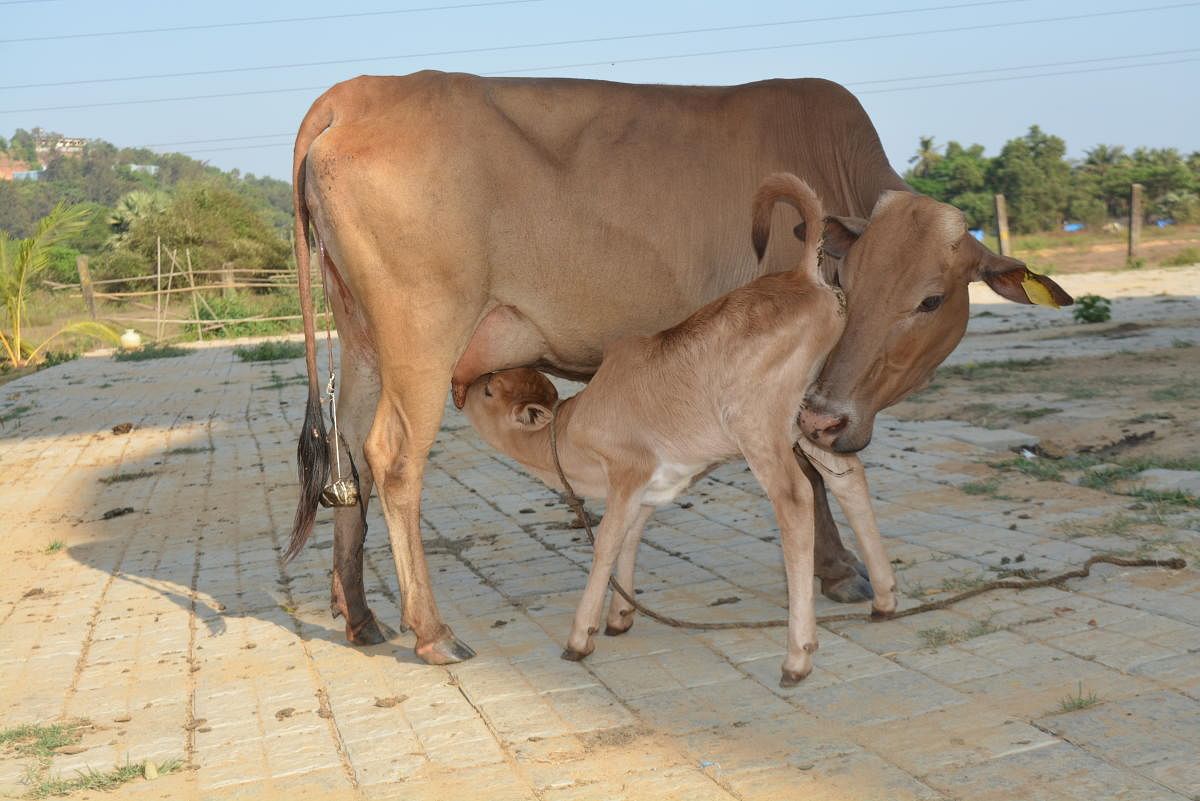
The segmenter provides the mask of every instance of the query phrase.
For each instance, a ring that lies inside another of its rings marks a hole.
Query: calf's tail
[[[308,233],[310,216],[306,203],[304,190],[307,153],[314,139],[332,123],[332,114],[325,96],[316,101],[301,124],[294,147],[293,186],[293,199],[295,214],[295,233],[294,242],[305,346],[308,392],[304,421],[297,447],[300,493],[288,547],[284,554],[285,561],[292,559],[300,552],[311,534],[320,497],[330,473],[330,445],[321,404],[316,358],[315,327]]]
[[[772,214],[775,204],[782,201],[794,207],[800,214],[802,221],[795,229],[796,235],[806,244],[800,263],[795,269],[805,273],[816,280],[821,280],[818,266],[824,216],[823,206],[816,192],[804,181],[792,173],[779,172],[771,174],[765,178],[755,195],[752,207],[752,242],[759,261],[763,259],[769,239]]]

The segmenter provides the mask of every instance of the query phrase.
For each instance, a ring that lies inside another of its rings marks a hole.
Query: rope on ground
[[[815,618],[818,624],[854,621],[864,622],[897,619],[943,609],[984,593],[1000,589],[1025,590],[1058,585],[1072,578],[1087,578],[1093,565],[1103,563],[1126,567],[1155,567],[1178,570],[1186,567],[1186,561],[1178,557],[1163,559],[1133,559],[1110,554],[1099,554],[1091,557],[1081,567],[1051,576],[1020,580],[1000,579],[987,582],[949,597],[894,612],[889,615],[855,612],[822,615]],[[610,575],[608,585],[637,611],[647,617],[669,626],[701,630],[757,629],[765,628],[786,627],[789,623],[787,618],[756,621],[737,621],[705,622],[684,620],[659,613],[641,604]],[[584,505],[583,499],[576,495],[565,475],[559,461],[556,437],[557,412],[550,422],[550,440],[556,471],[564,489],[566,503],[575,513],[586,532],[589,543],[594,546],[595,539]]]

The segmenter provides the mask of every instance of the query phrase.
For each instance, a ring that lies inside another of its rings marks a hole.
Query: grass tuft
[[[78,773],[75,778],[68,779],[44,776],[32,783],[26,798],[38,799],[56,796],[65,796],[75,792],[84,790],[101,791],[110,791],[145,775],[147,761],[137,763],[127,763],[107,771],[96,771],[92,769]],[[155,764],[159,776],[179,770],[182,766],[182,761],[177,759]]]
[[[975,621],[965,629],[957,630],[940,627],[919,630],[917,633],[927,647],[934,648],[962,642],[992,633],[999,630],[988,621]]]
[[[187,455],[211,452],[215,450],[214,446],[208,445],[206,446],[186,446],[174,448],[166,451],[166,455]]]
[[[999,483],[998,479],[993,478],[988,480],[968,482],[960,486],[960,490],[969,495],[978,496],[985,496],[995,498],[999,498]]]
[[[186,349],[169,345],[149,344],[138,350],[117,350],[114,354],[115,361],[122,362],[134,362],[162,358],[182,357],[190,352]]]
[[[56,553],[65,547],[65,542],[61,540],[53,540],[45,547],[43,552],[48,555]]]
[[[1086,695],[1083,694],[1082,687],[1082,682],[1079,682],[1076,694],[1069,695],[1060,700],[1058,712],[1063,713],[1090,708],[1100,702],[1100,698],[1095,691],[1091,691]]]
[[[235,347],[234,353],[242,362],[262,362],[288,360],[303,357],[305,353],[305,343],[279,340],[272,340],[249,345]]]
[[[138,480],[150,477],[156,474],[152,471],[147,471],[143,470],[141,471],[118,473],[113,475],[100,478],[100,482],[107,485]]]

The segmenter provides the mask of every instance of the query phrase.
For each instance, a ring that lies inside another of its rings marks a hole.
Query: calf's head
[[[467,388],[463,410],[473,426],[487,442],[501,451],[508,452],[512,438],[541,429],[551,421],[558,396],[555,387],[541,372],[530,368],[516,368],[483,375]]]
[[[1055,307],[1072,304],[1072,298],[1049,278],[1030,272],[1022,261],[994,254],[968,234],[962,213],[953,207],[917,194],[895,191],[883,193],[869,219],[826,217],[824,249],[842,261],[836,275],[847,297],[847,325],[808,396],[799,423],[805,438],[838,452],[854,452],[869,444],[876,414],[928,382],[935,369],[962,339],[968,320],[968,283],[982,280],[1005,299],[1024,304],[1036,303]]]

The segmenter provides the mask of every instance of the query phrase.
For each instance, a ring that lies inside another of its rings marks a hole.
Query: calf
[[[554,426],[562,469],[575,490],[585,497],[606,499],[606,512],[597,532],[592,568],[562,656],[580,660],[593,650],[608,580],[616,564],[619,584],[632,591],[635,554],[641,531],[655,506],[667,504],[716,464],[742,454],[771,500],[781,532],[789,599],[788,645],[780,684],[792,686],[809,674],[817,645],[813,604],[814,496],[793,452],[804,395],[844,328],[844,302],[839,292],[825,283],[818,268],[822,207],[813,189],[794,175],[779,172],[765,179],[753,204],[754,239],[761,254],[776,201],[788,202],[800,212],[809,232],[800,264],[792,271],[765,275],[711,302],[674,327],[651,336],[622,338],[607,348],[598,371],[585,389],[560,404],[551,382],[535,370],[520,368],[482,376],[465,389],[465,412],[487,442],[514,457],[551,486],[559,487],[549,427]],[[894,580],[874,524],[861,465],[853,455],[833,455],[805,443],[855,527],[875,592],[873,612],[884,616],[895,610]],[[605,633],[620,634],[633,623],[628,603],[614,594]]]

